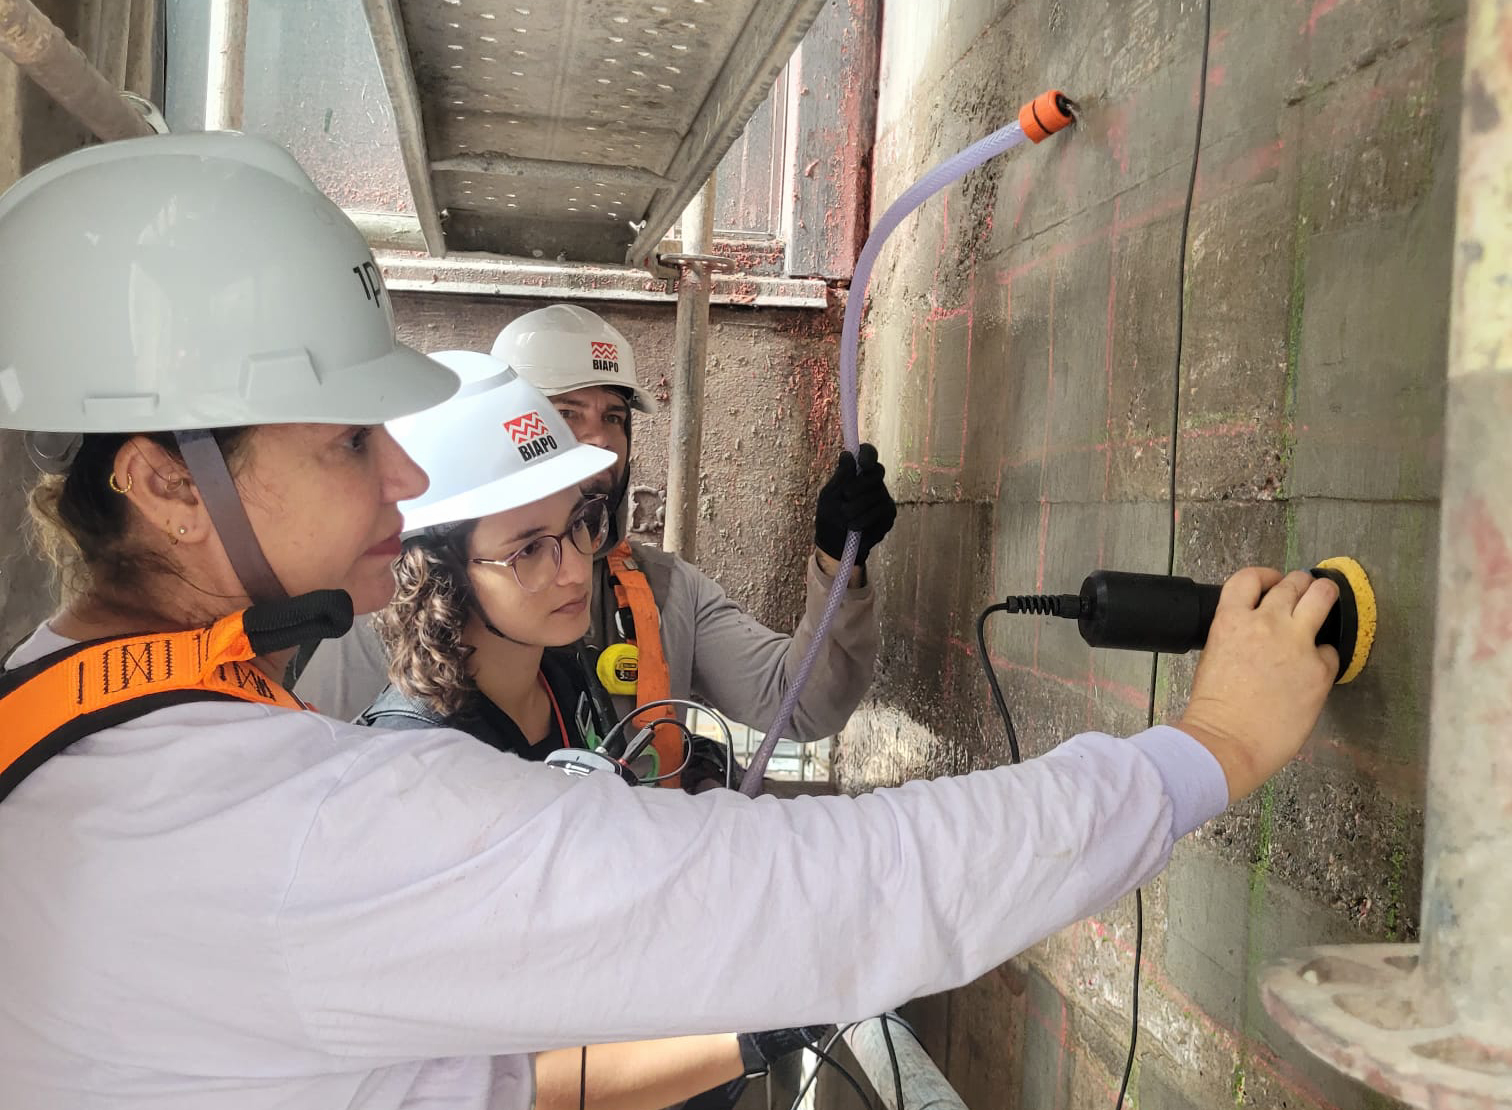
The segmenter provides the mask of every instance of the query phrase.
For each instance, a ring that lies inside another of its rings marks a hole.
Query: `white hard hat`
[[[266,139],[224,132],[153,136],[100,144],[64,156],[22,178],[0,202],[0,427],[40,432],[150,432],[289,422],[375,424],[437,404],[455,391],[454,375],[395,340],[389,299],[367,244],[339,208],[319,192],[289,154]]]
[[[497,358],[476,352],[448,351],[430,356],[456,373],[463,385],[453,398],[429,410],[390,422],[389,430],[396,440],[430,476],[430,486],[423,496],[400,504],[406,532],[475,519],[528,504],[576,486],[613,465],[617,458],[611,451],[579,443],[548,399]]]
[[[624,335],[593,312],[575,305],[557,304],[523,314],[504,328],[495,339],[490,354],[512,366],[524,379],[550,397],[584,387],[607,386],[630,390],[633,408],[653,414],[659,407],[655,396],[638,382],[633,350]]]

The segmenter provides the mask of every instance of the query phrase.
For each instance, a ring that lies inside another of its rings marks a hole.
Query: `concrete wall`
[[[1368,568],[1382,600],[1381,638],[1367,674],[1334,697],[1301,759],[1265,790],[1178,847],[1171,869],[1145,891],[1145,959],[1136,1104],[1145,1110],[1223,1106],[1356,1108],[1389,1104],[1314,1062],[1273,1027],[1253,990],[1257,966],[1302,943],[1416,937],[1447,314],[1463,26],[1459,0],[1213,0],[1205,117],[1184,284],[1177,267],[1198,100],[1204,5],[1181,0],[1070,4],[1060,0],[945,0],[886,8],[873,212],[879,212],[928,167],[1009,120],[1023,100],[1054,84],[1084,104],[1075,130],[980,169],[905,224],[878,270],[868,319],[862,424],[899,475],[900,525],[874,562],[882,596],[885,661],[867,709],[844,735],[837,771],[847,789],[1003,763],[1008,754],[985,690],[971,628],[977,611],[1005,593],[1070,592],[1096,566],[1219,578],[1249,562],[1301,567],[1333,554],[1354,554]],[[1131,897],[967,988],[917,1007],[931,1047],[973,1108],[1113,1106],[1127,1048],[1134,927]],[[1029,755],[1089,727],[1125,733],[1180,713],[1194,660],[1088,651],[1071,625],[999,616],[988,645]],[[1176,310],[1184,300],[1185,328],[1177,372]]]
[[[801,614],[803,562],[813,547],[813,504],[839,449],[836,397],[839,317],[834,313],[804,310],[715,307],[711,311],[702,460],[702,495],[695,561],[756,617],[775,629],[792,630]],[[657,416],[635,415],[632,427],[632,490],[635,506],[632,527],[640,540],[660,542],[666,483],[669,385],[675,341],[675,305],[582,302],[625,334],[635,352],[641,382],[655,389],[665,406]],[[541,307],[543,301],[399,292],[393,297],[400,338],[425,352],[452,349],[488,350],[499,330],[517,315]]]

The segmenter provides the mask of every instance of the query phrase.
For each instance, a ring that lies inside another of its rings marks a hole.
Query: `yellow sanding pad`
[[[1366,572],[1359,562],[1349,557],[1334,557],[1316,564],[1319,569],[1336,571],[1344,577],[1353,592],[1357,616],[1357,628],[1353,653],[1336,684],[1348,684],[1359,675],[1367,663],[1375,639],[1378,616],[1376,597]]]

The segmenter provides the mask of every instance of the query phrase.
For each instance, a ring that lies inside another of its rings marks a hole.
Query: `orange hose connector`
[[[1023,105],[1019,113],[1018,120],[1025,135],[1034,143],[1038,143],[1074,122],[1073,110],[1075,105],[1058,90],[1049,90]]]

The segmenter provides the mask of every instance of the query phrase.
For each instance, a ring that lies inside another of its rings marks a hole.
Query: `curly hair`
[[[396,591],[391,603],[374,618],[373,625],[389,654],[391,682],[405,695],[449,716],[462,710],[476,693],[476,684],[467,672],[467,662],[473,651],[461,638],[473,610],[474,598],[466,570],[466,545],[476,521],[442,533],[428,533],[409,540],[395,565]]]

